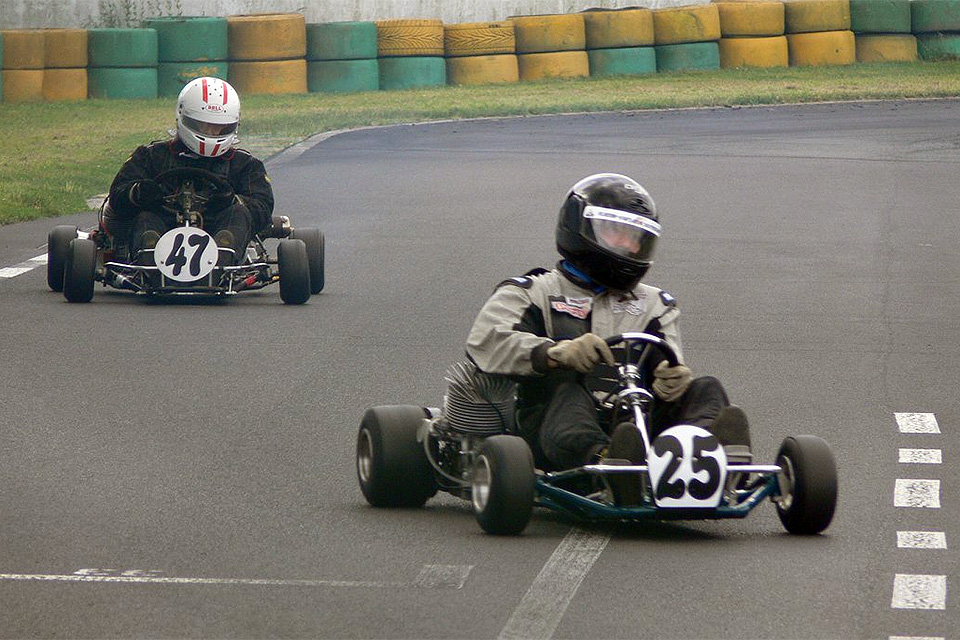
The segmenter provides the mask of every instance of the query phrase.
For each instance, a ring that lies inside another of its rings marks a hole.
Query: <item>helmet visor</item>
[[[238,122],[221,124],[201,121],[185,115],[181,115],[183,123],[188,129],[201,136],[212,137],[222,137],[233,133],[237,130]]]
[[[583,214],[585,234],[596,242],[602,248],[617,255],[636,261],[646,262],[652,260],[653,250],[661,231],[661,225],[648,217],[620,210],[589,205],[584,208]]]

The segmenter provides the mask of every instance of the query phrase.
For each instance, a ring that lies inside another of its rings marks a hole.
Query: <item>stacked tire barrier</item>
[[[444,25],[444,48],[446,59],[447,83],[455,85],[474,85],[504,83],[511,83],[519,81],[519,66],[516,51],[515,26],[510,20],[501,22],[459,23]]]
[[[5,30],[0,32],[0,39],[2,39],[2,70],[1,77],[3,101],[12,103],[38,101],[43,99],[43,82],[45,59],[44,47],[45,41],[43,30]]]
[[[170,18],[154,18],[143,21],[142,27],[156,30],[158,37],[158,96],[163,97],[177,96],[183,87],[193,79],[204,76],[220,78],[226,80],[228,76],[228,31],[226,18],[214,17],[174,17]]]
[[[44,29],[44,45],[45,65],[42,87],[43,99],[47,101],[80,101],[88,98],[88,35],[85,29]]]
[[[88,30],[88,92],[90,98],[156,98],[158,94],[158,41],[156,29],[105,28]]]
[[[525,16],[510,17],[510,21],[514,24],[519,75],[520,80],[528,81],[552,78],[569,78],[590,76],[589,59],[586,49],[586,35],[583,14],[555,14],[553,15]]]
[[[899,62],[916,61],[918,58],[916,37],[911,34],[911,12],[909,0],[850,0],[851,28],[855,35],[857,62]]]
[[[719,69],[720,65],[719,48],[718,42],[721,37],[719,11],[715,4],[654,9],[653,14],[657,70],[661,72]]]
[[[782,2],[764,1],[755,2],[718,2],[716,6],[719,14],[721,37],[719,41],[720,68],[732,68],[751,67],[756,68],[787,67],[789,62],[788,45],[785,30],[784,6]]]
[[[911,7],[912,33],[917,37],[919,57],[924,60],[960,60],[960,0],[912,0]]]
[[[638,75],[656,73],[656,62],[653,14],[649,8],[615,10],[590,10],[583,13],[585,28],[586,45],[591,76],[628,75]]]
[[[444,56],[444,28],[441,20],[427,19],[395,19],[376,21],[378,45],[379,73],[379,84],[381,89],[389,90],[419,88],[446,85],[446,64]]]
[[[854,33],[850,29],[850,0],[789,0],[784,3],[785,13],[785,29],[788,41],[789,65],[794,66],[848,65],[856,62]]]
[[[306,29],[308,91],[315,92],[343,93],[379,90],[379,70],[376,25],[372,22],[337,22],[333,23],[307,24]]]
[[[262,14],[229,16],[227,20],[228,32],[228,80],[240,94],[286,94],[307,92],[306,25],[304,15],[294,14]]]

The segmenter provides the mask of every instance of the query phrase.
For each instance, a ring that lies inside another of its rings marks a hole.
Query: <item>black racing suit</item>
[[[551,271],[535,270],[525,276],[504,281],[482,307],[467,339],[467,354],[482,372],[507,375],[518,381],[517,419],[519,432],[530,444],[539,468],[566,469],[590,463],[596,453],[611,441],[608,434],[599,424],[597,407],[583,376],[572,371],[548,368],[546,350],[557,342],[592,332],[604,338],[626,332],[646,331],[662,337],[683,361],[677,320],[680,313],[673,298],[663,290],[641,283],[630,292],[617,292],[596,286],[569,264],[563,262]],[[672,403],[655,398],[651,411],[651,437],[676,424],[690,424],[706,428],[729,401],[718,379],[705,375],[694,379],[684,395]],[[659,358],[647,363],[652,371]]]
[[[271,223],[274,201],[273,191],[263,163],[245,150],[234,149],[220,157],[212,158],[198,156],[189,150],[177,137],[167,141],[157,141],[137,148],[123,165],[112,183],[107,203],[103,210],[102,225],[119,244],[128,246],[132,257],[142,248],[141,239],[145,231],[152,230],[161,235],[176,226],[175,216],[158,206],[144,208],[131,200],[131,187],[138,181],[155,178],[162,173],[171,169],[189,167],[206,170],[228,181],[236,197],[221,204],[219,208],[209,207],[204,213],[204,229],[212,235],[227,229],[234,240],[229,244],[238,262],[242,258],[253,235],[266,229]]]

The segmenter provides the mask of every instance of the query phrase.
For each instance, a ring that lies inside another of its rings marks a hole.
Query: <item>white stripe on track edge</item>
[[[30,271],[37,267],[47,263],[47,255],[43,254],[29,259],[28,260],[11,267],[0,268],[0,278],[7,279],[21,275]]]
[[[594,533],[575,528],[570,531],[545,564],[498,636],[498,640],[528,639],[546,640],[551,638],[580,585],[609,541],[609,534]]]
[[[897,531],[897,544],[898,548],[913,549],[946,549],[947,547],[945,532],[933,531]]]
[[[939,449],[924,449],[900,448],[898,452],[898,463],[929,464],[942,464],[942,451]]]
[[[900,433],[930,434],[937,434],[941,433],[936,417],[933,413],[896,413],[894,414]]]
[[[897,609],[914,609],[945,610],[947,584],[945,575],[929,575],[895,574],[891,607]]]
[[[940,480],[932,479],[895,479],[894,507],[921,508],[932,508],[939,509],[941,505],[940,500]]]

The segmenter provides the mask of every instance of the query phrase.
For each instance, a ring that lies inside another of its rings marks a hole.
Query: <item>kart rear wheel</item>
[[[301,240],[306,244],[310,275],[310,288],[311,294],[318,294],[323,290],[325,282],[325,262],[324,235],[318,228],[307,228],[303,229],[296,229],[290,237]]]
[[[278,266],[280,282],[280,294],[282,301],[286,304],[303,304],[308,300],[311,294],[309,265],[306,245],[302,240],[284,239],[279,242],[278,249]]]
[[[479,447],[472,471],[471,490],[472,501],[477,521],[485,532],[497,535],[516,535],[523,531],[530,519],[534,502],[536,478],[532,454],[526,442],[521,437],[505,435],[487,437]]]
[[[47,268],[47,280],[49,288],[57,293],[63,291],[64,271],[68,255],[70,242],[79,236],[77,227],[69,225],[58,225],[51,230],[48,235]]]
[[[96,246],[93,240],[85,238],[76,238],[70,241],[64,266],[63,283],[63,294],[68,302],[91,302],[94,292],[96,261]]]
[[[423,409],[417,406],[398,405],[374,407],[366,411],[362,419],[358,435],[356,456],[358,478],[361,490],[368,503],[375,507],[420,507],[439,490],[436,479],[421,442],[417,438],[417,433],[425,417]]]
[[[836,463],[831,447],[819,437],[807,435],[786,438],[781,445],[776,462],[782,468],[784,492],[776,503],[779,517],[786,530],[791,534],[808,535],[817,534],[825,530],[832,521],[837,500],[838,486]]]

